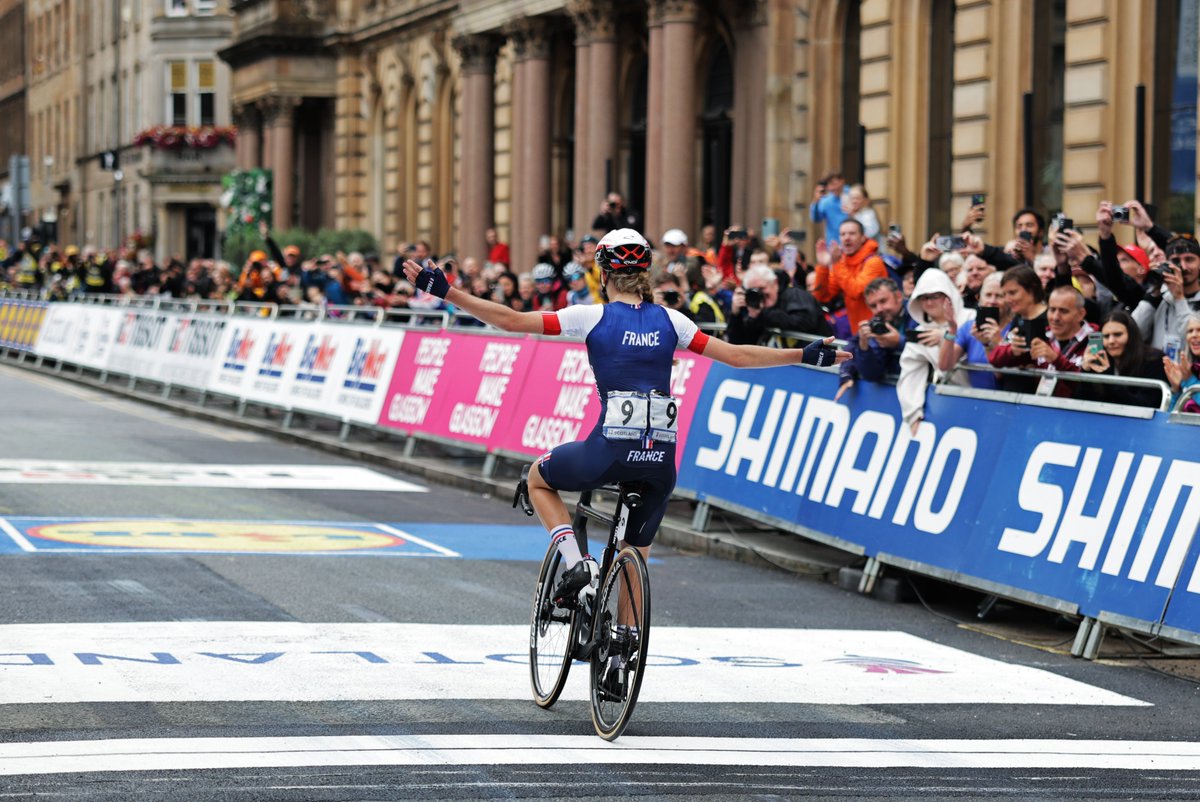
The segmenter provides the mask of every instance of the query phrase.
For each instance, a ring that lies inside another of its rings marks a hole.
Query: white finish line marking
[[[161,463],[35,460],[0,460],[0,484],[44,484],[207,487],[215,488],[278,489],[351,490],[405,492],[427,492],[425,487],[358,466],[326,465],[292,465]]]
[[[16,529],[8,520],[0,517],[0,530],[15,542],[23,551],[33,553],[36,549],[23,534]]]
[[[0,703],[279,701],[467,699],[529,699],[527,627],[377,623],[320,624],[285,622],[139,622],[98,624],[28,624],[0,626]],[[937,704],[1031,704],[1147,706],[1144,702],[1039,669],[999,662],[896,631],[662,627],[652,629],[641,701],[674,703]],[[587,699],[587,667],[576,663],[563,698]]]
[[[593,736],[562,736],[469,734],[465,735],[429,735],[141,739],[0,743],[0,775],[323,766],[564,765],[629,764],[801,767],[981,769],[1107,769],[1200,771],[1200,742],[1076,740],[809,739],[658,737],[629,736],[611,744]]]

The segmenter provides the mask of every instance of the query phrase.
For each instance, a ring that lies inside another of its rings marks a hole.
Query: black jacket
[[[730,317],[727,330],[727,341],[736,344],[754,344],[763,339],[768,328],[830,336],[833,332],[820,306],[810,293],[797,287],[790,287],[782,291],[775,305],[769,308],[764,308],[760,314],[752,319],[744,308],[737,314]]]

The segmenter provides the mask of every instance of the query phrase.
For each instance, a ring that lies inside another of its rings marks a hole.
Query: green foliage
[[[346,230],[322,229],[314,233],[303,229],[296,228],[278,232],[271,232],[271,236],[281,249],[290,245],[299,246],[303,259],[311,259],[323,254],[336,255],[339,251],[348,254],[355,251],[363,253],[378,252],[375,238],[368,232],[361,230]],[[249,229],[244,226],[231,226],[225,233],[222,255],[237,270],[242,266],[251,251],[260,249],[266,250],[265,243],[256,228]]]

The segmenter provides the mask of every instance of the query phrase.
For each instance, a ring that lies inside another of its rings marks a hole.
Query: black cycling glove
[[[422,269],[416,280],[415,284],[418,289],[444,299],[450,288],[446,275],[440,268],[426,268]]]
[[[824,367],[836,364],[837,349],[825,345],[824,341],[819,340],[811,343],[803,349],[803,353],[802,360],[803,364],[819,367]]]

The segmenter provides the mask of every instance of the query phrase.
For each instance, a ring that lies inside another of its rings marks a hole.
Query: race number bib
[[[664,442],[677,442],[679,400],[670,396],[632,392],[610,392],[606,401],[605,424],[602,430],[603,436],[611,440],[635,440],[647,438]]]

